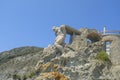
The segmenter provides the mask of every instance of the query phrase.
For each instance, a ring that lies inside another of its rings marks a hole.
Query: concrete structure
[[[106,52],[110,57],[113,64],[120,64],[120,53],[119,55],[120,49],[120,36],[119,32],[120,32],[119,30],[115,31],[111,30],[106,30],[106,28],[105,26],[102,33],[98,33],[98,31],[94,29],[80,28],[82,29],[78,30],[74,29],[67,25],[62,25],[59,27],[53,28],[53,30],[54,30],[56,34],[56,38],[54,44],[54,45],[57,49],[63,53],[64,51],[65,39],[67,34],[71,36],[70,38],[71,46],[74,49],[78,50],[82,48],[82,47],[86,47],[87,45],[88,40],[90,43],[94,43],[100,41],[104,42],[105,48],[104,48]]]
[[[109,34],[104,36],[103,35],[102,41],[106,44],[106,48],[105,49],[108,54],[110,54],[110,57],[113,64],[120,64],[119,60],[120,62],[120,35]]]
[[[65,44],[66,33],[67,35],[68,33],[71,37],[70,41],[71,39],[70,43],[73,39],[71,38],[75,35],[80,35],[81,34],[80,31],[74,29],[69,26],[65,25],[61,25],[60,27],[53,27],[53,31],[55,32],[56,38],[54,43],[54,47],[58,49],[61,53],[64,53],[64,49],[63,48]]]

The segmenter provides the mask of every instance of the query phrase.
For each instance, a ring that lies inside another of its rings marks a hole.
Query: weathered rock
[[[41,77],[38,77],[34,80],[69,80],[66,76],[58,72],[50,72],[48,73],[43,73],[42,72]]]
[[[22,79],[25,75],[28,76],[29,76],[29,75],[32,71],[32,69],[33,71],[36,64],[40,59],[41,55],[43,51],[43,48],[33,47],[22,47],[20,48],[16,48],[9,51],[7,51],[4,53],[5,52],[1,53],[0,54],[0,80],[13,80],[13,77],[16,76],[17,78],[21,78]]]
[[[9,56],[9,52],[5,52],[5,53],[0,55],[0,74],[0,80],[18,80],[16,79],[23,80],[70,80],[120,80],[120,61],[119,63],[120,58],[119,54],[120,50],[119,48],[120,42],[120,38],[119,36],[111,35],[101,36],[101,34],[96,31],[97,30],[91,29],[83,28],[78,31],[68,26],[64,25],[63,25],[59,27],[64,27],[64,32],[66,33],[62,33],[64,39],[59,38],[61,42],[59,44],[59,39],[58,42],[55,42],[53,46],[50,45],[42,51],[37,51],[33,49],[29,48],[31,49],[26,51],[27,52],[26,55],[16,56],[13,57],[14,54],[10,54],[13,56]],[[97,54],[98,54],[102,51],[105,51],[106,41],[111,41],[110,49],[110,53],[109,57],[111,58],[106,57],[108,58],[104,60],[100,60],[96,58]],[[69,44],[65,44],[64,40],[66,35],[67,34],[71,35],[71,43]],[[9,59],[7,60],[1,60],[2,59],[4,59],[5,54]],[[57,36],[61,36],[62,35],[56,32]],[[62,47],[63,48],[57,47],[56,48],[56,43],[57,43],[57,45]],[[19,50],[15,50],[15,51],[9,51],[13,53]],[[62,32],[61,28],[59,28],[60,32]],[[24,51],[24,49],[21,49],[21,51]],[[34,53],[36,54],[31,54],[31,52]],[[13,66],[11,67],[8,66]]]

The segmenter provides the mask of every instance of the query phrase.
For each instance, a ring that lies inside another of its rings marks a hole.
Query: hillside
[[[37,62],[40,58],[41,53],[42,55],[43,48],[33,47],[19,47],[21,48],[16,48],[9,51],[7,51],[0,53],[0,80],[10,80],[8,79],[12,80],[10,79],[13,78],[16,73],[18,74],[18,72],[21,76],[25,74],[29,74],[29,72],[33,70],[35,65],[36,65]]]
[[[110,35],[112,34],[105,35],[101,35],[103,34],[97,32],[97,30],[93,29],[81,28],[80,30],[76,30],[68,26],[64,25],[61,25],[63,26],[53,28],[56,34],[56,38],[54,44],[52,45],[47,45],[49,46],[45,48],[31,47],[26,47],[16,48],[9,51],[7,51],[0,53],[0,80],[120,80],[120,61],[119,63],[120,57],[119,53],[120,51],[120,35]],[[67,44],[63,42],[66,37],[66,35],[70,35],[70,43]],[[106,43],[109,42],[109,44]]]

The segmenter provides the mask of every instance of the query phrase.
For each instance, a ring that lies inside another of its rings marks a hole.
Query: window
[[[71,43],[70,42],[70,35],[66,35],[65,42],[67,44]]]
[[[110,54],[110,46],[111,42],[110,41],[106,41],[105,44],[106,48],[105,46],[106,52],[109,56]]]

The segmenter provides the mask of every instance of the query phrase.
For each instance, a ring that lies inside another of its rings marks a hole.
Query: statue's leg
[[[55,42],[56,43],[60,45],[63,43],[64,43],[65,37],[63,36],[57,36]]]
[[[63,45],[64,41],[64,36],[59,36],[61,35],[57,36],[55,41],[54,45],[62,54],[64,51]]]
[[[62,46],[58,44],[54,44],[54,45],[62,54],[64,51],[64,50],[63,46]]]

